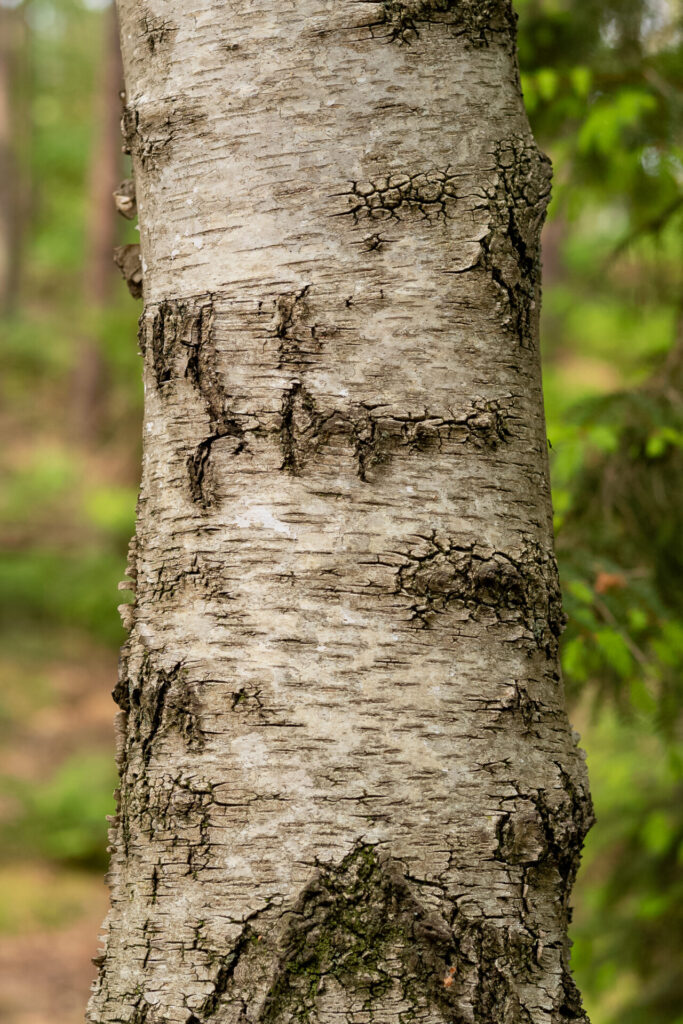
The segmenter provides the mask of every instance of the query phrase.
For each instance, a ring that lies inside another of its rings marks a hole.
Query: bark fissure
[[[403,1019],[409,1020],[432,1003],[444,1009],[455,1005],[455,993],[443,984],[455,952],[452,932],[444,920],[422,907],[397,864],[370,846],[360,846],[334,867],[322,867],[302,892],[288,918],[274,977],[258,1021],[269,1024],[285,1020],[309,1021],[327,986],[334,982],[367,1013],[380,1008],[388,995],[400,995]]]
[[[260,916],[262,912],[257,912],[248,919],[232,949],[227,955],[217,957],[220,965],[214,981],[212,990],[202,1003],[196,1014],[192,1013],[187,1019],[186,1024],[202,1024],[216,1015],[220,1008],[222,997],[228,993],[236,971],[242,958],[252,946],[260,941],[260,937],[255,930],[252,921]],[[243,1008],[247,1008],[243,1002]]]
[[[319,344],[316,338],[316,325],[308,327],[303,325],[307,310],[305,299],[311,285],[306,285],[297,291],[279,296],[275,302],[276,312],[274,330],[278,343],[278,363],[279,367],[289,364],[301,365],[301,361],[319,352]],[[300,335],[299,327],[303,327],[304,339]]]
[[[319,865],[291,908],[283,913],[259,911],[246,922],[227,955],[207,950],[209,960],[220,963],[209,993],[185,1024],[199,1024],[227,1012],[231,1019],[271,1024],[314,1021],[327,1010],[383,1020],[393,1013],[399,1021],[421,1021],[436,1012],[438,1021],[462,1020],[470,1022],[495,1020],[501,1024],[516,1024],[533,1020],[517,996],[521,975],[531,978],[539,972],[540,940],[530,929],[508,929],[495,920],[471,916],[456,904],[447,902],[445,913],[435,912],[421,900],[425,889],[443,887],[410,876],[400,862],[372,845],[358,845],[340,863]],[[242,998],[242,976],[256,973],[270,979],[264,998],[252,1006]]]
[[[196,391],[208,420],[209,434],[198,444],[187,458],[188,483],[192,499],[202,508],[209,508],[213,500],[213,491],[210,480],[211,457],[214,444],[222,440],[233,438],[232,454],[236,456],[242,453],[247,445],[244,428],[230,410],[230,397],[225,391],[215,366],[216,358],[213,337],[214,308],[212,295],[207,295],[190,302],[166,301],[160,304],[153,318],[149,337],[141,327],[141,347],[145,350],[150,343],[157,388],[161,388],[185,378]]]
[[[207,484],[213,447],[219,441],[232,438],[231,456],[237,456],[248,450],[249,438],[279,434],[283,470],[297,476],[325,443],[336,437],[345,438],[353,451],[360,480],[367,481],[370,470],[387,464],[395,450],[403,448],[412,453],[427,452],[431,446],[442,447],[444,443],[466,443],[489,450],[510,439],[514,402],[510,397],[488,400],[479,397],[460,415],[438,416],[426,410],[397,416],[360,404],[344,408],[320,408],[309,388],[300,380],[295,380],[283,391],[279,416],[270,422],[266,411],[239,416],[230,409],[230,398],[216,369],[212,338],[216,296],[200,297],[190,301],[161,303],[151,319],[151,330],[141,327],[141,346],[145,351],[150,344],[156,382],[163,395],[165,387],[184,379],[190,382],[202,401],[211,433],[200,442],[186,459],[191,496],[198,505],[209,509],[213,503],[213,489]],[[301,363],[302,349],[295,332],[305,314],[307,287],[277,299],[276,306],[277,367],[281,368],[287,361]],[[302,330],[315,336],[315,329],[303,326]]]

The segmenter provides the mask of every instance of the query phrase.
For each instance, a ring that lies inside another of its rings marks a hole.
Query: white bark
[[[537,339],[538,237],[549,192],[549,167],[530,137],[516,74],[513,19],[506,0],[229,0],[118,0],[128,94],[125,125],[136,174],[144,276],[145,446],[137,532],[129,568],[135,593],[119,683],[121,796],[112,838],[112,909],[89,1019],[100,1024],[335,1022],[538,1024],[586,1020],[567,969],[567,902],[590,812],[583,763],[566,720],[556,652],[562,617],[554,557]]]

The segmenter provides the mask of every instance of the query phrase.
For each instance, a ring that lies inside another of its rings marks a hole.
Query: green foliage
[[[92,912],[93,905],[99,896],[97,875],[93,875],[92,867],[73,868],[63,862],[44,863],[24,860],[20,866],[15,863],[0,864],[0,935],[63,929]],[[28,971],[35,970],[35,963],[26,963]]]
[[[73,462],[64,449],[44,447],[31,452],[25,463],[19,465],[13,473],[9,474],[4,491],[0,496],[0,521],[10,522],[18,520],[26,516],[27,510],[35,509],[39,505],[48,508],[69,492],[73,485],[75,474]]]
[[[62,0],[57,4],[43,0],[30,0],[27,12],[31,33],[29,114],[31,118],[31,141],[28,172],[37,184],[37,191],[27,264],[31,274],[31,282],[44,298],[57,299],[59,291],[76,306],[82,268],[87,196],[87,157],[92,137],[93,90],[97,68],[96,57],[101,49],[101,15],[89,11],[73,0]]]
[[[92,548],[68,552],[35,546],[28,551],[0,553],[0,612],[4,630],[56,627],[78,627],[103,642],[118,646],[125,638],[115,609],[122,599],[116,588],[122,573],[121,557],[116,553]]]
[[[573,408],[574,450],[568,467],[559,456],[555,467],[557,492],[562,494],[558,539],[570,623],[564,645],[564,665],[569,685],[575,690],[591,682],[594,695],[610,694],[624,712],[631,701],[639,712],[648,711],[652,726],[673,742],[683,693],[683,648],[679,639],[683,630],[683,547],[679,542],[683,494],[683,405],[671,395],[671,375],[650,381],[647,386],[585,402]]]
[[[558,553],[569,622],[561,653],[568,692],[585,716],[596,715],[585,736],[598,821],[587,843],[586,867],[579,879],[573,961],[594,1024],[675,1024],[681,1001],[677,953],[681,939],[680,890],[673,881],[682,838],[680,724],[683,671],[683,447],[683,370],[680,255],[683,220],[681,138],[683,31],[680,5],[629,0],[519,0],[521,80],[534,132],[555,163],[555,189],[545,247],[546,265],[542,334],[545,353],[545,388]]]
[[[133,489],[111,486],[101,486],[90,490],[85,496],[84,511],[87,519],[94,525],[107,532],[127,540],[133,532],[133,520],[132,511],[135,505],[136,493]]]
[[[592,202],[620,206],[634,222],[661,210],[680,196],[681,37],[682,17],[679,4],[628,0],[517,0],[520,17],[519,53],[525,99],[538,137],[553,150],[557,173],[556,206],[579,212]]]
[[[50,779],[41,783],[10,779],[0,780],[0,790],[16,802],[18,810],[9,830],[5,825],[0,831],[5,856],[36,857],[103,870],[105,865],[106,815],[113,813],[114,805],[112,794],[115,784],[115,772],[109,752],[102,754],[79,754],[64,762]]]
[[[574,965],[595,1005],[609,1008],[606,1018],[636,1024],[649,1020],[675,1022],[683,1000],[683,983],[677,967],[677,951],[683,932],[683,883],[680,869],[683,858],[683,823],[680,812],[682,791],[680,766],[674,757],[662,757],[656,739],[635,722],[627,727],[610,712],[603,713],[595,726],[589,768],[599,824],[589,836],[584,857],[582,892],[575,929]]]
[[[2,328],[3,374],[0,382],[3,399],[18,393],[25,399],[27,389],[38,381],[66,371],[70,367],[72,355],[69,335],[55,329],[55,324],[49,317],[31,314],[23,310],[15,317],[3,321]]]

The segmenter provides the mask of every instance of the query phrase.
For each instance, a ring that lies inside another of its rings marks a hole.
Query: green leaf
[[[585,66],[577,66],[569,70],[569,75],[572,86],[576,95],[583,99],[587,97],[590,91],[593,76],[591,69]]]
[[[130,534],[134,528],[136,493],[131,488],[104,486],[95,489],[86,495],[84,509],[87,519],[94,525],[108,532],[115,534]]]
[[[557,72],[550,68],[542,68],[537,71],[535,78],[538,93],[543,100],[548,101],[552,100],[558,90],[559,78]]]
[[[573,580],[568,583],[567,589],[576,599],[585,604],[592,605],[595,597],[593,590],[584,582],[579,580]]]
[[[668,815],[662,811],[655,811],[647,817],[641,829],[640,835],[643,842],[648,851],[656,855],[661,855],[671,847],[676,835],[676,828]]]
[[[622,677],[628,677],[633,669],[633,657],[624,639],[619,633],[611,629],[603,628],[596,631],[595,636],[598,647],[604,656],[607,663]]]

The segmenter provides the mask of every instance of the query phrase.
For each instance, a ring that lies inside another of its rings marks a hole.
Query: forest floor
[[[8,1024],[81,1024],[91,985],[96,971],[90,959],[96,954],[98,932],[106,912],[108,895],[102,881],[91,875],[83,878],[83,912],[69,923],[52,928],[32,929],[0,937],[0,1022]],[[52,885],[56,888],[64,884],[58,875],[52,877]],[[48,899],[50,894],[48,889],[44,894]]]
[[[3,728],[0,740],[0,777],[13,779],[18,789],[0,796],[0,828],[6,834],[0,868],[0,1022],[8,1024],[81,1024],[91,984],[97,972],[91,961],[97,953],[99,932],[107,910],[108,892],[103,881],[102,854],[91,863],[80,863],[78,857],[50,858],[56,839],[64,846],[71,840],[68,830],[60,834],[56,822],[47,821],[44,828],[37,830],[40,807],[22,805],[22,784],[56,803],[55,813],[64,812],[70,824],[70,805],[75,801],[74,815],[79,814],[79,775],[49,786],[61,764],[78,764],[94,757],[113,763],[113,717],[115,709],[110,692],[116,677],[116,653],[80,643],[71,650],[72,657],[41,665],[38,674],[33,659],[10,659],[0,666],[0,682],[3,687]],[[106,822],[102,819],[95,840],[103,851],[106,840]],[[81,853],[85,837],[78,829],[72,839]],[[22,853],[19,847],[29,847],[29,855]]]

